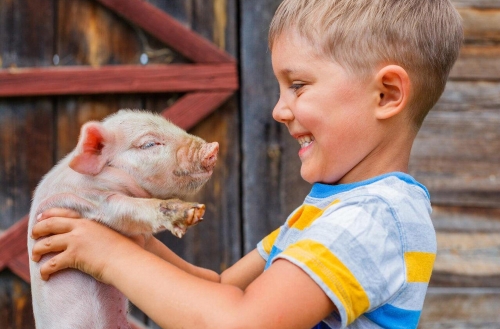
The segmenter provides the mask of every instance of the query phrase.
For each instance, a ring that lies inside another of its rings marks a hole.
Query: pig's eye
[[[144,150],[145,149],[151,148],[152,147],[158,144],[158,143],[152,141],[148,142],[147,142],[141,146],[139,147]]]

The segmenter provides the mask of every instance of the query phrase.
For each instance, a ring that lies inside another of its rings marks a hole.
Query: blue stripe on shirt
[[[273,260],[276,256],[277,255],[283,251],[280,249],[273,245],[273,246],[270,253],[268,257],[268,259],[266,263],[264,271],[265,270],[267,270],[270,265],[271,265]]]
[[[386,174],[374,177],[370,179],[358,182],[346,184],[331,185],[319,183],[315,183],[312,188],[311,192],[309,194],[310,197],[319,198],[325,198],[332,195],[352,190],[352,189],[363,186],[368,185],[386,178],[392,176],[396,177],[405,182],[409,184],[418,186],[423,189],[429,199],[430,197],[429,193],[426,187],[417,181],[411,176],[405,173],[399,172],[392,172]]]
[[[383,328],[392,329],[408,329],[417,328],[417,327],[421,312],[417,311],[407,310],[395,307],[389,304],[387,304],[371,312],[363,314],[364,316]]]

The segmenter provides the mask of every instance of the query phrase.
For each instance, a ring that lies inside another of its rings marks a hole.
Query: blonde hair
[[[428,112],[434,105],[442,94],[450,71],[458,56],[463,37],[463,32],[461,18],[449,0],[284,0],[278,8],[271,23],[269,34],[269,45],[271,50],[276,39],[284,32],[297,32],[314,46],[320,54],[326,56],[352,72],[364,76],[371,73],[379,64],[397,64],[404,68],[409,74],[413,87],[413,94],[409,103],[412,120],[418,130]]]

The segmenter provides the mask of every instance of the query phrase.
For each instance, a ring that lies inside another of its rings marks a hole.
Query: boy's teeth
[[[303,136],[298,138],[298,141],[301,147],[302,148],[306,147],[311,144],[314,140],[313,136]]]

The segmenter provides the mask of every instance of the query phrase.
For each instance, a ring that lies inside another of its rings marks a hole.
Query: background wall
[[[438,257],[419,328],[500,328],[500,149],[500,3],[496,0],[453,0],[465,22],[466,42],[443,96],[424,124],[413,149],[410,173],[429,188],[434,206],[433,220],[438,232]],[[272,73],[267,42],[268,25],[280,0],[149,0],[155,5],[234,56],[239,61],[241,89],[238,93],[190,132],[221,144],[219,160],[213,177],[205,188],[193,198],[207,204],[206,220],[180,240],[163,233],[160,238],[188,261],[220,272],[253,248],[260,239],[282,223],[288,214],[302,202],[310,187],[299,176],[300,162],[296,154],[298,146],[286,129],[272,120],[271,111],[278,97],[278,87]],[[141,54],[147,54],[151,63],[187,62],[184,58],[92,0],[0,0],[0,67],[5,68],[54,66],[54,54],[58,65],[90,65],[139,64]],[[144,108],[159,112],[176,100],[182,94],[135,94],[125,95],[0,98],[0,232],[8,228],[28,212],[32,192],[40,178],[76,144],[80,126],[87,120],[100,119],[120,108]],[[33,328],[28,285],[7,270],[0,273],[0,328]],[[134,307],[133,314],[151,328],[158,328]]]

